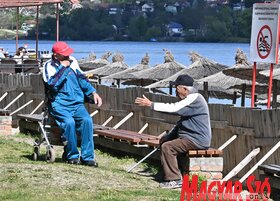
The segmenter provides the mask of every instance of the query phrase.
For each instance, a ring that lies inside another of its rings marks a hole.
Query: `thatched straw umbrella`
[[[250,88],[252,85],[252,81],[248,80],[244,80],[237,78],[225,75],[223,72],[218,72],[218,73],[211,75],[207,77],[196,80],[197,83],[202,83],[206,82],[208,83],[209,91],[210,91],[212,86],[214,88],[219,87],[225,90],[232,89],[241,90],[242,85],[245,84],[247,85],[246,90],[247,92],[251,92]],[[257,86],[256,92],[258,93],[262,93],[267,89],[267,85],[265,84],[260,83],[256,83],[256,88]]]
[[[88,59],[86,60],[82,63],[80,63],[80,66],[83,71],[86,71],[96,69],[104,66],[110,64],[110,61],[109,63],[108,58],[113,54],[110,52],[106,52],[105,54],[100,57],[102,58],[96,59],[96,55],[94,59],[94,55],[92,55],[91,59]]]
[[[236,61],[235,65],[233,67],[223,70],[223,73],[226,75],[238,78],[245,80],[252,80],[253,65],[250,65],[247,60],[247,58],[245,54],[242,50],[238,49],[236,55],[235,59]],[[270,64],[260,64],[258,65],[257,66],[257,72],[256,80],[263,83],[266,82],[267,79],[263,76],[258,73],[263,70],[269,69]]]
[[[273,79],[276,80],[280,80],[280,70],[279,66],[280,67],[279,65],[275,65],[275,67],[277,68],[273,69]],[[270,75],[270,70],[262,70],[264,71],[260,71],[259,74],[264,76],[267,77],[267,81],[268,79],[268,78]]]
[[[173,75],[179,71],[185,68],[185,66],[175,61],[174,57],[171,53],[171,52],[165,49],[163,49],[165,53],[164,59],[164,63],[163,64],[159,64],[152,68],[147,69],[133,73],[132,73],[126,76],[130,79],[122,84],[128,84],[126,85],[132,84],[140,85],[144,86],[156,81],[164,79]]]
[[[142,59],[140,64],[136,64],[136,65],[129,68],[125,70],[108,76],[104,77],[103,76],[103,80],[109,80],[113,79],[118,80],[123,80],[130,79],[129,75],[131,74],[129,73],[134,73],[143,70],[150,68],[149,63],[150,58],[147,52],[146,54]]]
[[[197,53],[191,51],[190,56],[191,60],[193,63],[186,68],[167,78],[163,80],[161,80],[157,82],[147,86],[144,88],[162,88],[169,87],[169,85],[170,81],[175,81],[178,76],[183,74],[187,74],[193,78],[194,79],[198,79],[214,74],[227,68],[228,66],[220,64],[216,62],[210,60],[203,57]]]
[[[97,69],[91,70],[84,73],[87,74],[93,74],[91,75],[96,76],[101,77],[106,76],[123,71],[129,68],[129,66],[124,62],[124,58],[123,55],[117,52],[112,58],[112,63],[104,66]]]

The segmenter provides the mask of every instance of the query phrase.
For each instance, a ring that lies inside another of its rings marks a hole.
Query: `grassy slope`
[[[134,173],[127,173],[126,169],[134,163],[135,159],[124,157],[115,157],[101,151],[97,150],[96,153],[100,166],[99,168],[93,168],[82,166],[75,166],[66,164],[61,162],[62,147],[55,147],[58,161],[52,164],[48,164],[42,160],[35,162],[29,159],[32,152],[32,147],[31,142],[33,141],[30,137],[14,136],[0,136],[0,200],[18,200],[22,201],[49,200],[81,200],[86,201],[86,200],[134,201],[179,200],[180,190],[166,190],[158,188],[158,183],[154,181],[152,176],[155,171],[146,172],[145,176]],[[45,146],[41,146],[41,151],[45,152]],[[145,169],[145,164],[137,170]]]

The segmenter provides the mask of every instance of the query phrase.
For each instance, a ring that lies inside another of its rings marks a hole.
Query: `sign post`
[[[250,59],[254,62],[254,66],[252,76],[252,92],[251,107],[254,107],[255,86],[256,74],[256,63],[259,62],[266,63],[270,63],[270,76],[268,94],[268,100],[267,107],[270,108],[272,82],[273,63],[277,65],[278,61],[279,25],[279,14],[280,8],[279,4],[271,3],[270,4],[264,3],[256,3],[253,5],[252,26],[251,38],[250,49]]]

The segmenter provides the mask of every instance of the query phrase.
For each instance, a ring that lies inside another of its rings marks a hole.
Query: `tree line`
[[[102,9],[94,7],[85,7],[73,10],[70,12],[64,12],[60,18],[60,36],[61,40],[119,40],[146,41],[154,38],[160,41],[174,41],[205,42],[249,42],[251,32],[252,8],[246,8],[239,10],[234,10],[230,7],[226,5],[222,5],[215,7],[211,7],[203,0],[196,0],[196,6],[183,8],[176,14],[166,11],[163,6],[155,7],[154,12],[148,13],[139,12],[134,14],[128,9],[118,9],[115,14],[110,15],[107,9]],[[56,29],[56,21],[53,16],[49,16],[40,20],[39,28],[40,32],[40,37],[46,39],[55,39]],[[180,37],[173,37],[167,36],[167,32],[166,25],[172,21],[179,23],[184,27],[184,35]],[[34,38],[34,33],[28,35]]]

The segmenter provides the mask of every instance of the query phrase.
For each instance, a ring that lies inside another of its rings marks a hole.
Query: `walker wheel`
[[[34,150],[32,151],[34,151],[32,155],[32,159],[35,161],[37,161],[40,154],[40,150],[38,146],[34,146]]]
[[[46,154],[46,161],[49,163],[53,163],[55,160],[55,149],[54,151],[53,147],[49,148],[48,147]]]

